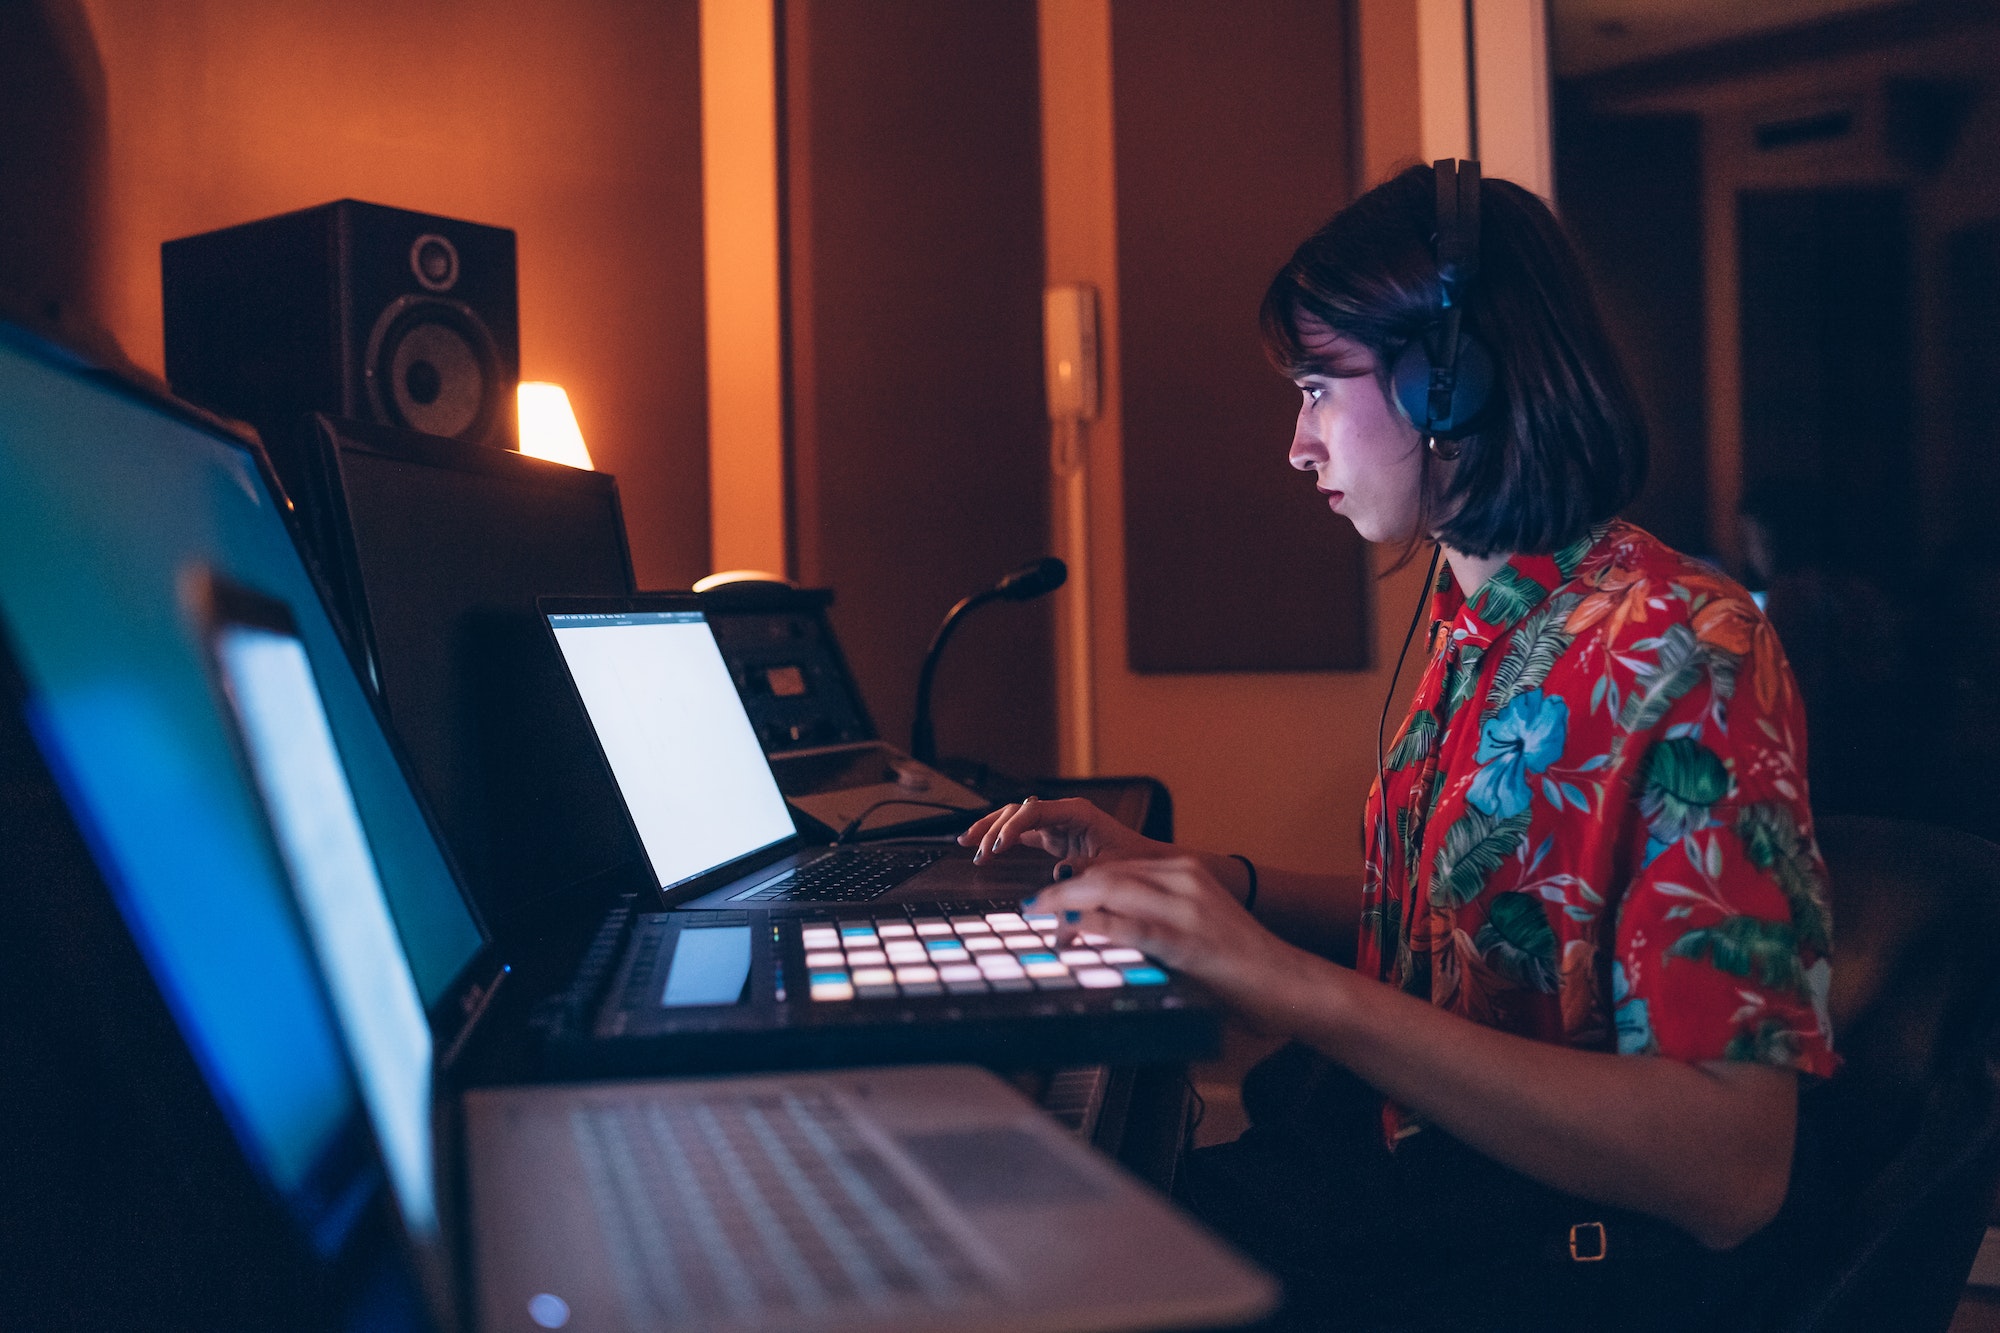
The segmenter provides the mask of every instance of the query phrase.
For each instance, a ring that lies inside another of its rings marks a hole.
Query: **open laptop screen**
[[[669,889],[794,836],[795,826],[709,627],[698,609],[617,613],[550,613],[549,623],[661,888]]]
[[[26,716],[120,911],[220,1106],[249,1155],[281,1194],[313,1193],[323,1159],[354,1105],[353,1091],[290,910],[282,877],[206,660],[200,625],[182,601],[181,578],[196,566],[267,592],[289,606],[325,694],[325,714],[345,760],[393,916],[427,1002],[442,1000],[483,942],[417,805],[250,452],[0,326],[0,626],[24,684]]]
[[[245,623],[221,626],[214,646],[242,739],[341,1027],[405,1223],[418,1239],[434,1238],[437,1226],[430,1127],[432,1039],[420,997],[401,946],[304,646],[296,636]]]

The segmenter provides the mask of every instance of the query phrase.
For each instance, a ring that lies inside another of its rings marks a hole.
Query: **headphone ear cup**
[[[1399,353],[1391,369],[1392,398],[1400,414],[1419,431],[1445,439],[1460,438],[1471,433],[1473,425],[1485,411],[1493,395],[1494,365],[1490,352],[1476,339],[1462,333],[1459,337],[1450,412],[1444,420],[1432,422],[1429,417],[1432,364],[1425,336],[1412,338]]]
[[[1468,334],[1462,334],[1459,340],[1455,382],[1449,419],[1435,426],[1432,433],[1443,438],[1456,439],[1473,433],[1488,409],[1494,394],[1495,369],[1492,356],[1482,343]]]
[[[1424,336],[1417,336],[1410,339],[1398,354],[1391,368],[1392,399],[1400,415],[1417,430],[1423,431],[1428,413],[1428,399],[1431,364]]]

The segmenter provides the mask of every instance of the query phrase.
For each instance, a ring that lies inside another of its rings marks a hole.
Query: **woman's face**
[[[1295,469],[1316,473],[1317,490],[1328,496],[1329,507],[1349,520],[1366,541],[1397,544],[1410,538],[1418,520],[1422,462],[1420,434],[1389,404],[1377,376],[1375,360],[1366,349],[1311,319],[1300,324],[1305,350],[1321,363],[1339,367],[1346,375],[1307,373],[1294,379],[1303,396],[1288,459]]]

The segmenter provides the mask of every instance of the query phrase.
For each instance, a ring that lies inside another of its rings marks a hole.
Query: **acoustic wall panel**
[[[1114,0],[1112,28],[1129,653],[1135,672],[1361,670],[1370,660],[1366,546],[1286,461],[1298,394],[1264,359],[1256,324],[1263,289],[1294,247],[1347,200],[1351,191],[1347,5],[1316,0],[1264,0],[1220,6],[1207,0]]]

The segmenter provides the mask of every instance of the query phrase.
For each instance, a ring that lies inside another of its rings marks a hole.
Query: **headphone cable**
[[[1386,890],[1390,849],[1390,828],[1384,754],[1386,723],[1407,654],[1416,630],[1430,601],[1442,555],[1442,545],[1434,544],[1433,553],[1427,567],[1419,597],[1395,665],[1378,721],[1377,742],[1375,751],[1379,813],[1378,825],[1379,837],[1378,846],[1383,857],[1382,880]],[[1386,957],[1381,961],[1386,965],[1388,961]]]

